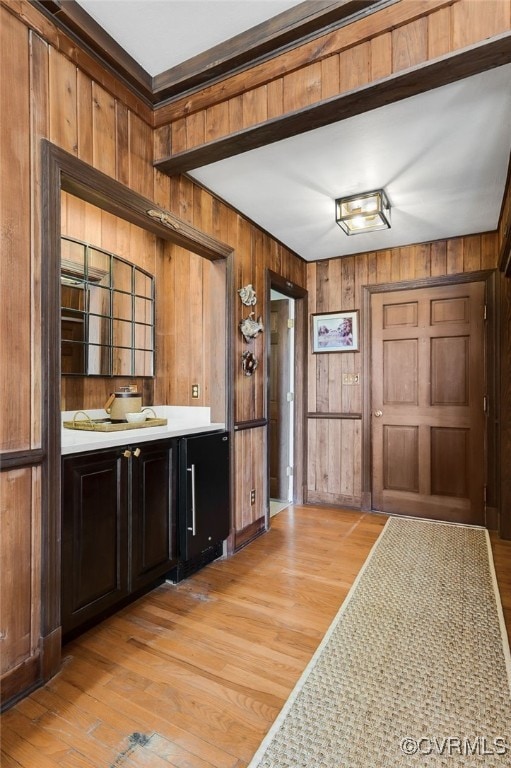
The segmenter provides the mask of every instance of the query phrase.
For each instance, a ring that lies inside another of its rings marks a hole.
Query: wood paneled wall
[[[234,250],[231,266],[208,263],[196,255],[157,240],[69,196],[63,202],[66,231],[139,261],[139,245],[144,251],[143,266],[153,266],[157,279],[158,364],[154,401],[176,404],[212,404],[215,418],[225,420],[226,354],[225,325],[231,319],[234,393],[231,410],[238,422],[264,417],[265,366],[261,347],[261,366],[250,382],[242,375],[238,323],[243,311],[235,290],[250,281],[258,290],[258,309],[264,315],[264,272],[267,267],[301,285],[305,284],[305,263],[188,179],[170,180],[153,169],[153,141],[150,112],[110,75],[103,72],[26,2],[2,1],[0,5],[1,110],[16,128],[2,131],[2,201],[0,313],[3,402],[8,403],[0,424],[0,448],[4,455],[1,475],[2,577],[1,633],[3,686],[6,699],[33,684],[43,674],[39,658],[41,610],[38,588],[44,575],[41,569],[41,496],[40,487],[42,430],[41,329],[46,308],[41,306],[40,280],[46,266],[41,263],[41,139],[45,138],[231,246]],[[258,503],[247,510],[243,501],[234,500],[235,526],[250,526],[265,517],[265,466],[261,451],[242,455],[237,434],[233,453],[235,476],[246,472],[249,461]],[[101,406],[112,380],[65,380],[62,390],[65,408]],[[218,302],[225,300],[227,289],[233,293],[232,318],[228,318]],[[200,401],[191,400],[190,383],[201,384]]]
[[[322,502],[360,507],[362,502],[361,470],[362,458],[362,430],[363,394],[364,388],[361,352],[338,354],[308,354],[308,443],[307,500],[314,503]],[[362,309],[362,288],[367,285],[412,281],[423,278],[496,269],[498,254],[498,233],[490,233],[440,241],[312,263],[308,265],[307,285],[309,292],[309,309],[311,313]],[[359,373],[359,385],[343,384],[344,373]],[[360,319],[362,324],[367,320],[362,315]]]
[[[158,145],[155,157],[160,158],[193,148],[320,101],[457,50],[508,30],[511,25],[511,3],[507,0],[402,0],[397,3],[294,49],[251,69],[158,109],[155,113]]]
[[[250,281],[257,291],[256,313],[265,316],[264,276],[266,268],[311,291],[310,311],[343,307],[360,308],[362,285],[475,270],[494,264],[492,235],[369,254],[308,266],[241,216],[184,177],[168,178],[152,168],[154,159],[219,138],[431,58],[497,34],[510,28],[510,0],[404,0],[368,17],[159,110],[155,115],[121,83],[25,0],[0,0],[0,110],[11,121],[1,140],[2,247],[0,294],[0,358],[4,408],[0,425],[0,449],[11,465],[4,463],[0,479],[2,542],[2,612],[0,618],[3,684],[7,697],[17,695],[53,669],[39,660],[41,616],[38,591],[44,576],[41,564],[41,473],[44,469],[42,406],[43,398],[41,328],[46,308],[41,306],[41,282],[46,272],[41,260],[41,138],[45,138],[231,246],[234,254],[228,268],[208,265],[193,254],[152,242],[150,249],[158,280],[164,284],[164,302],[158,304],[158,338],[164,370],[155,383],[154,400],[190,405],[190,383],[202,382],[204,403],[226,376],[206,357],[209,341],[219,336],[220,327],[213,322],[204,334],[196,329],[209,316],[216,291],[229,278],[232,336],[219,355],[232,352],[231,422],[241,428],[234,433],[234,516],[237,543],[241,544],[263,524],[266,489],[266,426],[257,422],[265,418],[266,365],[263,336],[251,343],[260,365],[253,377],[244,377],[240,368],[244,344],[237,326],[246,312],[236,291]],[[360,503],[360,419],[341,417],[361,412],[360,392],[339,385],[339,373],[358,370],[358,355],[348,354],[325,365],[316,355],[309,363],[309,445],[308,488],[311,499]],[[127,242],[127,229],[109,226],[101,215],[106,238]],[[256,490],[256,505],[247,504],[247,484]],[[84,392],[88,404],[96,403],[98,391]],[[73,395],[66,384],[66,404]],[[182,356],[183,338],[189,350]]]

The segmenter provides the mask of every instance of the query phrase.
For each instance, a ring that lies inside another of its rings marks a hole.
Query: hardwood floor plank
[[[386,521],[386,516],[333,508],[291,506],[272,518],[272,529],[229,559],[216,561],[182,583],[162,585],[64,647],[62,670],[48,683],[2,715],[2,764],[9,768],[185,768],[245,768],[330,625]],[[508,633],[511,627],[511,543],[491,537]]]

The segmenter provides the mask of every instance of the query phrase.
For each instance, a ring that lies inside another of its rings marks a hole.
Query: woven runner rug
[[[406,766],[452,766],[500,768],[511,765],[511,735],[510,656],[488,535],[484,529],[404,518],[389,519],[350,592],[311,661],[248,768],[399,768]]]

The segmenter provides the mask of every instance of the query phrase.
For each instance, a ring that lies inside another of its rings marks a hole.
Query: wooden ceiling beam
[[[159,160],[154,164],[157,169],[171,176],[183,173],[271,143],[292,137],[378,108],[511,62],[511,31],[400,72],[277,118],[272,119],[221,138]]]

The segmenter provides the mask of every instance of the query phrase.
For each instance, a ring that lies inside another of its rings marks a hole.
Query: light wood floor
[[[241,768],[247,765],[326,631],[384,524],[386,517],[325,508],[291,506],[272,519],[272,529],[229,560],[218,561],[179,585],[164,585],[65,647],[62,671],[49,683],[16,705],[2,716],[2,767],[7,768],[154,768]],[[511,623],[511,543],[495,541],[496,561],[509,630]]]

